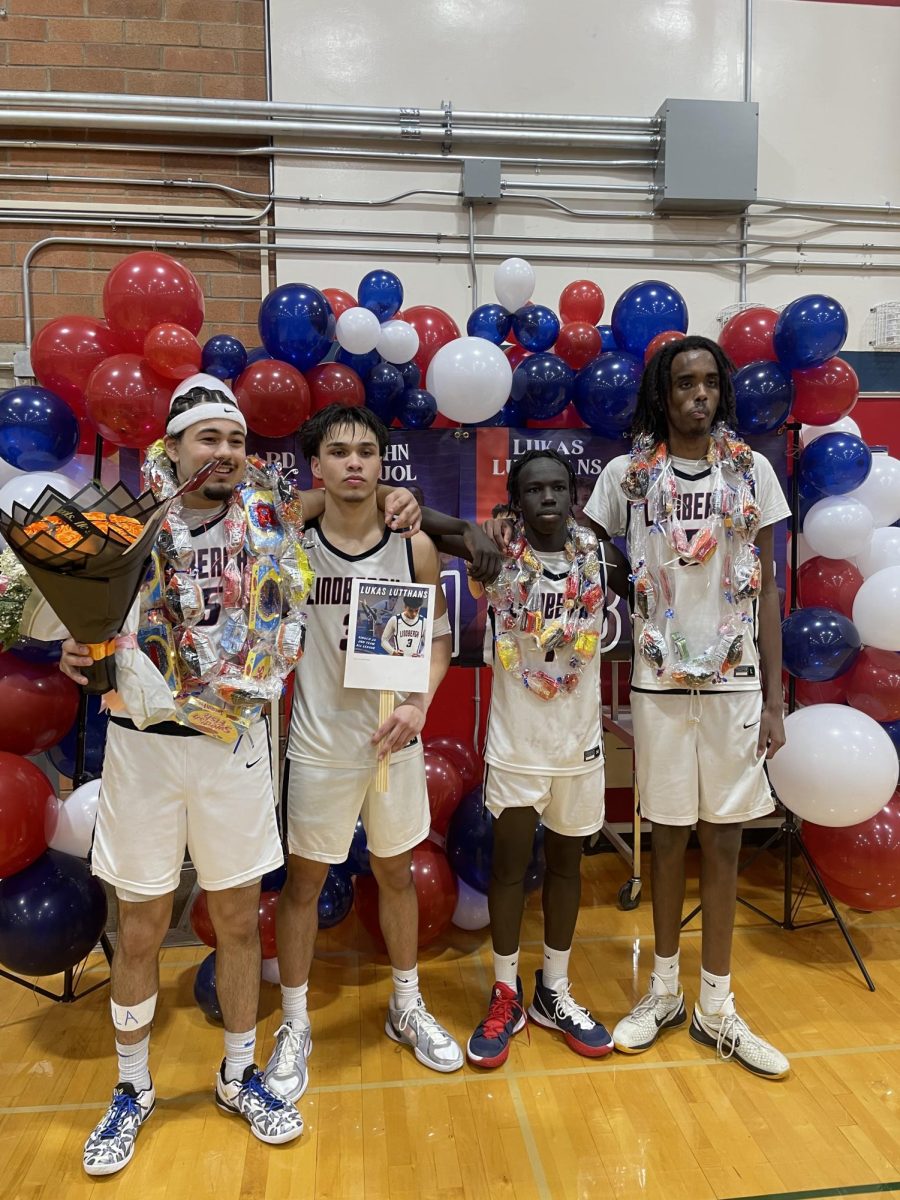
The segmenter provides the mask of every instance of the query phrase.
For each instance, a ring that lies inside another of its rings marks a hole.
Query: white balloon
[[[46,487],[51,487],[70,499],[79,489],[79,484],[56,472],[28,472],[11,479],[0,488],[0,509],[11,514],[13,503],[17,502],[29,507]]]
[[[419,335],[413,326],[403,320],[392,320],[383,323],[380,328],[380,333],[375,349],[387,362],[397,364],[408,363],[419,350]]]
[[[88,782],[76,789],[63,801],[59,802],[56,830],[49,842],[50,848],[85,860],[90,852],[95,824],[100,786],[100,780],[96,779]]]
[[[509,397],[512,381],[512,372],[509,361],[499,347],[481,338],[464,336],[448,343],[439,349],[429,365],[427,373],[427,389],[435,398],[439,411],[450,419],[466,424],[472,424],[488,419],[499,411]]]
[[[900,565],[900,528],[887,527],[875,530],[871,541],[865,550],[856,556],[856,565],[865,579],[888,567]]]
[[[816,557],[815,552],[812,551],[802,533],[797,533],[798,545],[798,568],[811,558]],[[788,533],[788,565],[791,561],[790,554],[791,553],[790,542],[792,534]]]
[[[883,808],[891,798],[898,782],[898,756],[890,736],[875,720],[854,708],[836,704],[818,704],[796,710],[785,719],[786,744],[768,761],[769,778],[783,804],[801,818],[829,827],[846,827],[868,820]]]
[[[843,494],[818,500],[809,510],[804,521],[802,532],[809,546],[815,554],[830,558],[853,558],[865,551],[872,538],[874,523],[871,513],[865,505]]]
[[[277,957],[261,960],[261,977],[263,981],[275,984],[280,984],[280,970]]]
[[[803,424],[800,432],[801,442],[804,447],[825,433],[836,432],[848,433],[861,438],[859,426],[851,417],[845,416],[833,424],[822,426]]]
[[[876,527],[891,526],[900,519],[900,460],[885,454],[878,453],[872,455],[870,472],[863,483],[857,488],[846,494],[862,503],[871,511]]]
[[[458,898],[451,922],[462,930],[478,930],[486,927],[490,922],[490,916],[488,908],[488,897],[473,888],[460,878],[458,882]]]
[[[342,348],[353,354],[366,354],[375,349],[381,332],[381,325],[376,315],[368,309],[361,307],[352,307],[344,311],[337,320],[335,332],[338,341]]]
[[[494,271],[494,288],[498,301],[511,312],[523,306],[532,296],[535,286],[535,276],[533,268],[526,260],[516,257],[503,260]]]
[[[853,601],[852,620],[863,643],[868,646],[889,651],[900,651],[900,566],[892,566],[877,572],[864,580]]]

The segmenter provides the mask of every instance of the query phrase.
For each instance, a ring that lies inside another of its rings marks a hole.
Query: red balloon
[[[514,371],[519,364],[527,358],[532,356],[532,352],[526,350],[517,342],[511,345],[504,352],[510,363],[510,368]]]
[[[31,349],[31,364],[38,383],[66,401],[78,416],[85,415],[85,387],[93,369],[106,358],[117,353],[119,348],[112,332],[104,323],[93,318],[76,314],[57,318],[48,322],[34,338]]]
[[[561,413],[554,417],[544,420],[527,419],[527,428],[576,429],[584,429],[588,426],[583,422],[573,404],[569,404]]]
[[[456,906],[458,891],[456,879],[443,850],[432,842],[424,841],[412,850],[412,872],[415,884],[418,904],[418,944],[420,948],[428,945],[441,935],[449,925]],[[378,912],[378,886],[373,875],[356,876],[354,904],[360,922],[381,951],[386,949],[380,927]]]
[[[36,754],[57,744],[71,728],[77,716],[79,689],[73,681],[61,673],[56,662],[31,662],[12,652],[0,654],[0,750],[24,756]]]
[[[346,365],[334,361],[313,366],[305,374],[310,396],[311,412],[315,413],[332,403],[362,407],[365,403],[365,387],[358,373]]]
[[[821,606],[835,610],[852,619],[853,601],[863,582],[863,576],[849,559],[831,559],[815,556],[802,564],[797,572],[798,602],[803,607]]]
[[[103,308],[108,323],[124,350],[142,353],[145,337],[157,324],[169,322],[183,326],[193,334],[199,333],[204,317],[204,301],[202,291],[193,273],[170,256],[153,251],[140,251],[126,257],[109,272],[103,288]]]
[[[52,816],[56,806],[56,797],[47,777],[34,764],[17,754],[3,751],[0,755],[0,879],[14,875],[35,861],[47,849],[47,830],[52,824]]]
[[[346,291],[339,288],[323,288],[322,293],[327,299],[336,319],[345,311],[350,308],[359,306],[356,298]]]
[[[758,361],[774,361],[776,357],[773,342],[773,336],[778,314],[774,309],[759,307],[745,310],[734,315],[723,328],[718,339],[719,345],[737,369]]]
[[[848,672],[832,680],[820,682],[813,682],[797,678],[795,680],[795,697],[798,704],[808,706],[819,703],[843,704],[847,702],[847,688],[849,681]]]
[[[560,320],[565,324],[571,322],[585,322],[595,326],[601,320],[605,302],[603,293],[599,286],[588,280],[578,280],[566,285],[559,298],[559,310]]]
[[[480,754],[469,745],[457,738],[449,736],[440,736],[428,739],[424,749],[440,755],[457,767],[462,777],[465,794],[482,784],[484,769],[483,759]]]
[[[428,366],[439,348],[461,336],[459,328],[451,316],[440,308],[426,305],[409,307],[405,313],[405,320],[415,329],[419,336],[419,350],[412,360],[419,366],[423,380],[426,376]]]
[[[803,823],[804,840],[830,892],[837,898],[854,907],[870,911],[886,910],[900,906],[900,791],[896,791],[884,809],[867,821],[845,828],[823,827],[807,821]]]
[[[834,357],[819,366],[805,370],[792,372],[793,398],[790,419],[812,425],[828,425],[834,423],[850,413],[857,403],[859,392],[858,378],[853,368],[841,358]]]
[[[186,379],[201,370],[202,350],[199,342],[192,332],[180,325],[170,322],[165,322],[151,328],[144,341],[143,353],[151,368],[164,378],[178,381]]]
[[[107,359],[92,372],[87,387],[87,401],[88,415],[103,437],[116,445],[140,449],[145,448],[164,434],[173,384],[156,374],[144,360],[135,354],[120,354]]]
[[[565,362],[576,371],[584,367],[601,351],[602,345],[601,335],[595,325],[582,321],[572,321],[562,326],[553,351]]]
[[[900,654],[886,650],[864,647],[847,676],[847,699],[850,705],[882,723],[887,723],[900,720]]]
[[[279,894],[276,890],[261,893],[259,904],[259,928],[262,958],[274,958],[277,954],[275,927],[276,910]],[[217,943],[216,934],[208,908],[208,893],[202,889],[195,899],[190,912],[190,924],[197,937],[208,946],[215,948]]]
[[[678,341],[683,340],[686,335],[680,331],[668,330],[657,334],[648,344],[644,356],[644,362],[646,365],[655,354],[666,346]]]
[[[264,437],[279,438],[297,432],[310,414],[310,389],[304,376],[294,367],[277,359],[264,359],[248,366],[235,382],[234,391],[240,408],[250,429]]]
[[[431,828],[440,835],[446,835],[449,822],[464,794],[464,786],[461,772],[450,760],[427,746],[424,753],[426,778],[431,818]]]

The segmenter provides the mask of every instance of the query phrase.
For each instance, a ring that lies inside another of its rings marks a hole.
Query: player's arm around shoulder
[[[431,538],[421,530],[412,537],[413,560],[416,582],[423,584],[435,584],[436,588],[434,618],[438,619],[447,612],[446,601],[440,582],[441,565],[438,550]]]

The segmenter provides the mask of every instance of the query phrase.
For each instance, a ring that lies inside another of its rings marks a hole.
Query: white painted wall
[[[744,0],[559,0],[555,7],[532,0],[423,0],[412,6],[384,0],[337,0],[328,6],[271,0],[274,100],[435,108],[449,98],[457,109],[652,115],[666,97],[742,99]],[[900,89],[900,9],[789,0],[754,0],[753,99],[760,103],[759,196],[781,199],[866,204],[900,203],[900,156],[896,151]],[[406,305],[431,302],[449,310],[462,325],[473,304],[470,280],[464,241],[469,215],[457,197],[459,166],[417,162],[414,145],[402,144],[411,157],[393,164],[281,158],[275,170],[279,195],[309,197],[308,202],[278,204],[278,224],[298,227],[295,256],[281,256],[279,278],[354,289],[363,274],[376,265],[394,269],[405,283]],[[604,287],[609,309],[622,288],[642,278],[662,277],[681,289],[690,307],[692,332],[714,334],[716,312],[738,299],[738,269],[702,264],[730,250],[657,244],[692,234],[734,236],[733,220],[609,220],[603,211],[649,208],[642,198],[551,191],[551,181],[650,183],[646,172],[507,167],[503,179],[527,181],[536,191],[598,216],[579,220],[534,200],[504,198],[496,207],[476,209],[479,302],[492,299],[490,251],[529,257],[538,273],[536,300],[555,307],[560,290],[571,279],[588,276]],[[765,216],[755,209],[750,235],[786,240],[777,252],[752,246],[754,255],[787,259],[785,266],[749,269],[749,299],[778,305],[807,292],[824,291],[839,298],[851,315],[848,348],[867,349],[870,305],[900,296],[896,272],[867,270],[866,261],[900,266],[900,222],[897,231]],[[860,245],[860,251],[839,256],[846,269],[796,269],[812,255],[797,255],[797,241]],[[328,201],[373,201],[421,188],[450,191],[451,195],[416,196],[387,207],[360,207]],[[639,247],[603,246],[603,239],[640,238]],[[568,262],[540,262],[541,253],[569,254]],[[646,264],[620,264],[621,256],[647,257]],[[525,240],[488,244],[485,235]],[[866,244],[895,246],[898,252],[864,249]],[[657,263],[664,256],[686,261],[684,266]],[[505,153],[529,153],[510,144]]]

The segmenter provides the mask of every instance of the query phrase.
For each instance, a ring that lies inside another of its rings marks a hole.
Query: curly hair
[[[687,352],[701,350],[710,352],[716,363],[720,381],[719,404],[713,419],[713,425],[723,421],[730,429],[734,427],[736,419],[735,398],[732,377],[735,368],[717,343],[705,337],[692,335],[664,347],[654,355],[643,372],[631,432],[632,441],[646,434],[654,443],[665,442],[668,437],[667,405],[671,394],[671,381],[672,363],[677,356]]]

